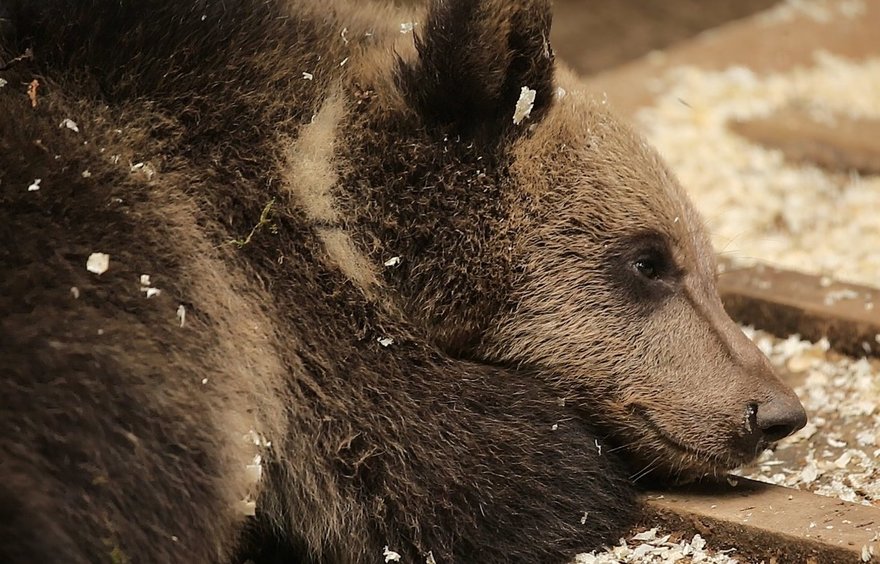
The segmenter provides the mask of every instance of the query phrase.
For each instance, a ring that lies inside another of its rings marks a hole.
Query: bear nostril
[[[775,398],[768,402],[758,405],[755,417],[757,426],[766,442],[775,442],[790,435],[804,427],[807,421],[807,415],[799,400],[795,397],[786,394]]]

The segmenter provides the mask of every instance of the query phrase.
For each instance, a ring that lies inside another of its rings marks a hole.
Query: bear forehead
[[[602,216],[611,227],[634,227],[634,222],[643,222],[642,228],[660,230],[672,237],[681,237],[700,222],[700,218],[677,179],[657,153],[641,135],[618,118],[601,100],[589,94],[574,91],[558,101],[532,133],[522,138],[513,152],[515,162],[514,175],[524,190],[551,196],[563,206],[558,212],[565,215]]]
[[[532,205],[532,216],[542,234],[555,240],[566,236],[572,244],[593,244],[652,233],[666,239],[680,262],[705,273],[715,272],[715,264],[712,246],[702,220],[680,183],[655,151],[641,135],[614,114],[602,97],[573,90],[561,98],[528,135],[521,137],[513,151],[513,176],[522,193],[528,194]]]

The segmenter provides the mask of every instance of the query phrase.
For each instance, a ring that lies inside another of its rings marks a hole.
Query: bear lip
[[[732,448],[726,457],[711,453],[689,444],[667,431],[651,417],[647,409],[637,405],[632,412],[645,426],[654,435],[661,440],[666,447],[674,451],[696,457],[700,464],[699,468],[695,466],[692,470],[697,470],[704,472],[730,471],[749,462],[757,456],[750,457],[744,456],[744,452]],[[724,458],[728,459],[726,463],[721,462]]]

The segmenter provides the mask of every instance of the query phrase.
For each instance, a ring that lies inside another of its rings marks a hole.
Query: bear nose
[[[755,422],[763,437],[768,442],[774,442],[789,436],[804,427],[807,421],[807,415],[800,401],[792,394],[781,394],[766,402],[757,405],[757,409]]]

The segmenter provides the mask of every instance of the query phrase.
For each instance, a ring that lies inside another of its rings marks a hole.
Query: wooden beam
[[[805,562],[817,564],[843,564],[870,561],[873,553],[878,553],[873,561],[880,561],[880,508],[841,501],[836,499],[737,477],[735,486],[724,484],[708,484],[644,495],[646,513],[645,522],[655,526],[662,523],[667,530],[691,534],[698,533],[710,540],[712,546],[717,549],[732,547],[738,549],[730,555],[749,562]]]
[[[782,152],[788,160],[815,164],[830,170],[844,172],[856,171],[863,174],[880,174],[880,119],[856,118],[843,114],[832,114],[821,121],[803,107],[784,107],[765,117],[731,123],[731,129],[748,140]]]
[[[762,265],[738,268],[728,263],[723,263],[725,270],[719,278],[719,291],[725,307],[733,319],[782,337],[797,333],[806,339],[814,341],[826,337],[834,349],[853,356],[880,356],[880,289],[833,281],[827,278],[774,268]]]

